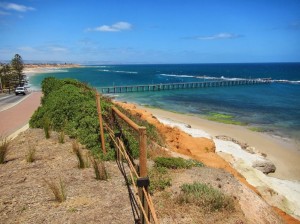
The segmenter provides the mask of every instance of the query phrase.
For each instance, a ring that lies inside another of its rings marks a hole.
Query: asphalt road
[[[27,98],[30,94],[29,92],[28,94],[24,96],[25,95],[18,95],[12,94],[8,95],[0,96],[0,111],[6,110],[7,109],[18,103]]]
[[[40,105],[40,101],[42,94],[41,92],[33,92],[24,96],[19,95],[19,96],[12,95],[8,96],[1,96],[0,99],[0,137],[8,136],[12,134],[27,124],[30,118],[34,112],[38,107]]]

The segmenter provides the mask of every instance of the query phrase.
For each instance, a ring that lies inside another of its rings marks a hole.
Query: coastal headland
[[[184,155],[201,161],[211,167],[223,169],[232,174],[241,182],[245,184],[264,198],[272,206],[277,207],[299,219],[300,215],[299,194],[300,169],[299,164],[300,154],[297,146],[280,139],[261,133],[251,131],[244,127],[234,125],[222,124],[206,120],[195,116],[180,114],[152,108],[147,108],[129,103],[116,102],[131,112],[147,120],[156,126],[164,136],[168,143],[168,148],[176,153]],[[276,167],[275,173],[266,175],[251,166],[246,160],[254,160],[251,155],[260,160],[261,157],[266,158],[274,163]],[[47,72],[50,69],[54,69],[74,67],[78,67],[80,65],[26,65],[26,74],[33,75],[37,73]],[[254,150],[248,155],[241,155],[246,150],[241,149],[239,150],[237,145],[232,146],[224,140],[220,142],[216,137],[221,135],[230,137],[236,139],[240,142],[247,143]],[[279,213],[288,220],[289,215],[285,217],[284,213]],[[287,223],[298,223],[295,220]],[[233,150],[227,150],[228,148]]]

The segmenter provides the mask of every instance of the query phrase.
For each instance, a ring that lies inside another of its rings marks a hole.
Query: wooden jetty
[[[170,90],[187,89],[196,88],[219,87],[231,86],[244,85],[267,84],[272,83],[271,79],[267,78],[262,78],[264,79],[245,79],[231,80],[213,81],[193,82],[171,83],[154,84],[138,85],[123,86],[103,87],[101,88],[101,92],[105,94],[116,93],[142,92],[149,91],[157,91]]]

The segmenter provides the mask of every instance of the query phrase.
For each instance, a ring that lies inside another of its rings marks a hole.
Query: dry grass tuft
[[[63,130],[59,133],[58,138],[59,143],[63,144],[64,142],[65,144],[65,134]]]
[[[50,138],[51,126],[51,122],[49,118],[47,117],[46,116],[43,120],[43,127],[46,139],[49,139]]]
[[[7,140],[7,138],[2,138],[1,136],[0,141],[0,164],[1,164],[5,163],[6,157],[9,151],[10,140]]]
[[[78,140],[74,140],[72,143],[73,152],[76,154],[78,161],[78,167],[81,169],[89,167],[89,160],[87,155],[85,159],[81,150],[77,141]]]
[[[61,177],[58,184],[54,183],[56,182],[51,181],[51,182],[44,179],[45,183],[46,183],[53,194],[55,198],[55,200],[61,203],[62,202],[66,200],[67,196],[66,192],[66,188],[65,184],[62,180]]]
[[[97,180],[107,180],[108,178],[108,174],[105,166],[104,161],[100,160],[94,158],[93,161],[93,166],[95,174]]]
[[[26,161],[30,163],[34,162],[36,159],[36,148],[34,146],[30,145],[29,146],[28,151],[26,155]]]

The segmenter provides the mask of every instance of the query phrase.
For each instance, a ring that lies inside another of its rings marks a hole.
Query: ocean
[[[272,78],[273,82],[267,85],[234,86],[230,87],[208,88],[191,89],[164,91],[129,93],[120,93],[113,95],[117,100],[131,102],[181,113],[193,114],[199,116],[204,117],[212,113],[218,113],[230,115],[236,120],[247,124],[251,127],[256,127],[276,136],[293,139],[299,142],[300,138],[300,63],[248,63],[240,64],[174,64],[140,65],[94,65],[77,68],[57,69],[30,77],[30,82],[33,89],[39,89],[42,80],[46,77],[51,76],[59,78],[74,78],[86,83],[96,88],[100,91],[101,87],[110,86],[169,83],[188,82],[195,82],[213,80],[228,80],[254,78]]]

